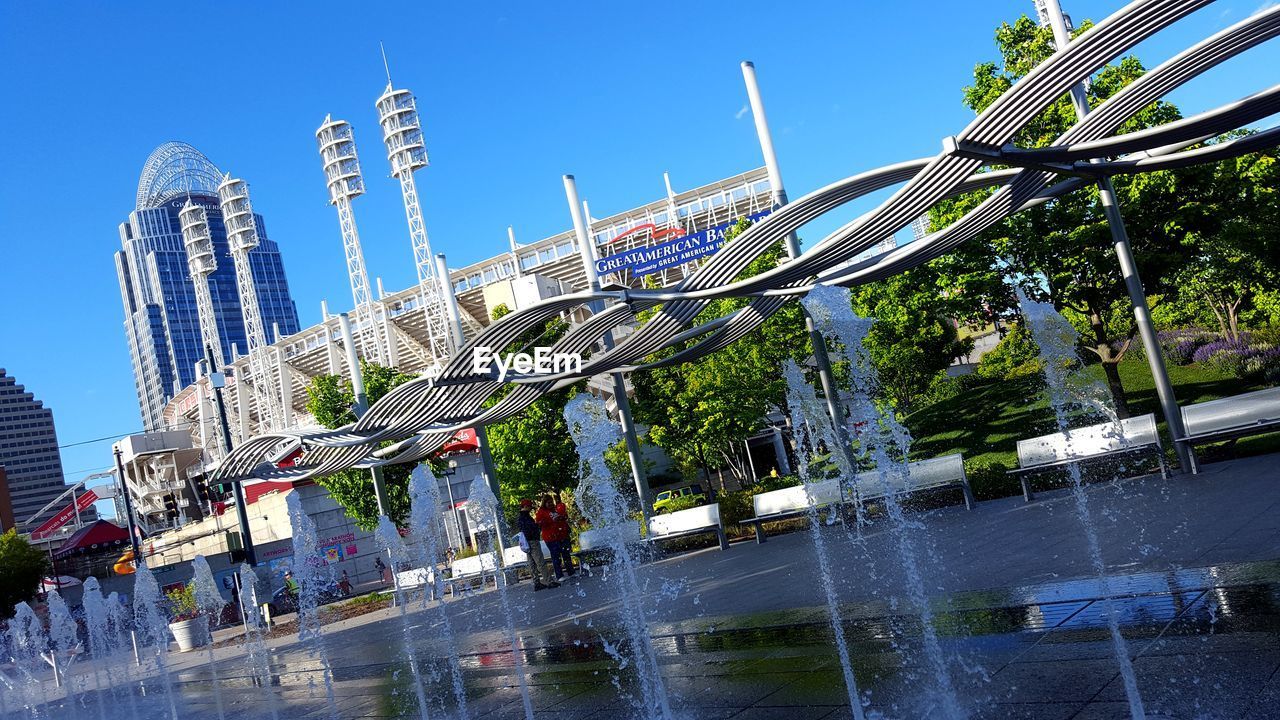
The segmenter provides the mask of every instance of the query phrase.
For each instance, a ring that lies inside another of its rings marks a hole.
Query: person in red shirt
[[[564,519],[563,510],[563,505],[560,506],[561,512],[557,513],[557,506],[553,498],[549,493],[542,497],[540,506],[535,516],[536,521],[540,527],[542,540],[546,543],[550,552],[554,574],[558,582],[564,575],[563,559],[567,552],[566,546],[568,541],[567,524]],[[565,533],[560,526],[563,522]]]
[[[557,492],[555,499],[555,506],[557,538],[564,568],[568,575],[573,576],[576,572],[572,559],[570,526],[567,508]],[[553,557],[553,566],[557,564]]]

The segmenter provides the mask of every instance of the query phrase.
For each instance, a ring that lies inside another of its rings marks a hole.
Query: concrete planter
[[[195,618],[168,624],[169,628],[175,639],[181,652],[186,652],[199,647],[203,647],[209,640],[208,623],[208,618],[200,616]]]

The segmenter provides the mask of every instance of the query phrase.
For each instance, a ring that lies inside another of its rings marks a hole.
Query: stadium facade
[[[758,217],[772,209],[774,200],[767,172],[761,167],[678,193],[668,187],[667,195],[634,208],[589,221],[595,256],[603,265],[610,258],[661,244],[664,238],[722,234],[725,228],[742,217]],[[480,262],[447,271],[465,336],[470,337],[488,325],[498,304],[516,310],[551,296],[585,290],[587,281],[572,228],[529,244],[509,244],[509,249]],[[319,375],[349,373],[338,316],[324,306],[325,321],[276,340],[269,350],[276,367],[274,392],[286,413],[282,428],[314,425],[306,410],[306,386]],[[431,352],[431,334],[421,306],[422,296],[418,285],[394,292],[385,292],[378,281],[373,321],[379,323],[380,354],[405,373],[428,373],[439,364]],[[237,379],[253,376],[246,357],[234,360],[227,395],[233,435],[244,441],[260,426],[256,401]],[[204,437],[209,438],[208,388],[187,384],[164,409],[163,424],[204,428]],[[600,276],[604,282],[638,288],[646,281],[671,286],[697,265],[701,257],[688,262],[641,269],[630,266]],[[605,378],[597,378],[591,386],[612,405],[612,388]],[[374,355],[356,333],[355,341],[360,358]]]
[[[158,147],[147,159],[139,181],[135,208],[118,228],[122,249],[114,254],[123,305],[125,334],[128,342],[143,425],[148,432],[164,428],[163,409],[173,397],[196,380],[195,365],[204,355],[195,291],[188,269],[188,260],[178,214],[188,201],[206,209],[218,269],[208,277],[222,354],[221,363],[231,363],[249,347],[217,190],[224,176],[204,155],[186,143],[170,142]],[[263,324],[269,330],[278,326],[281,337],[297,333],[299,325],[277,244],[268,238],[262,216],[254,214],[260,244],[249,253]]]

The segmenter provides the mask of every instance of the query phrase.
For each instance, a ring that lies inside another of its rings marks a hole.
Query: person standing
[[[352,587],[349,577],[348,572],[344,569],[338,584],[339,589],[344,597],[351,595]]]
[[[559,531],[553,498],[550,494],[545,494],[541,499],[540,507],[534,517],[540,529],[542,539],[548,547],[556,580],[561,580],[563,576],[561,545],[559,538]]]
[[[526,498],[521,500],[518,518],[518,527],[520,535],[526,541],[521,545],[527,545],[526,551],[529,568],[534,580],[534,591],[550,588],[559,587],[559,583],[549,577],[546,567],[546,561],[541,550],[541,530],[538,523],[531,514],[533,506],[532,500]]]
[[[388,569],[381,557],[377,557],[375,561],[375,569],[379,574],[381,581],[385,584],[391,584],[392,580]]]
[[[562,503],[557,503],[551,494],[545,494],[542,499],[536,518],[549,551],[556,579],[562,579],[566,571],[571,575],[574,571],[569,550],[569,531],[566,508]]]

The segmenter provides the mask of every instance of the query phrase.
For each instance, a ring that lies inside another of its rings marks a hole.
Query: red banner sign
[[[84,511],[99,499],[95,491],[87,489],[83,494],[77,497],[75,501],[56,514],[31,533],[32,540],[38,540],[51,535],[77,515],[77,513]]]
[[[455,452],[468,452],[477,450],[479,446],[475,428],[463,428],[456,433],[450,440],[441,447],[440,452],[444,454]]]

